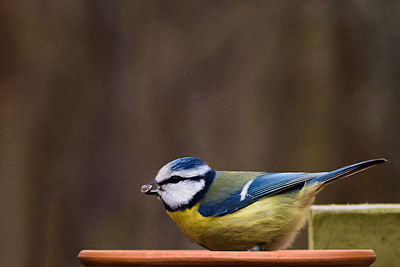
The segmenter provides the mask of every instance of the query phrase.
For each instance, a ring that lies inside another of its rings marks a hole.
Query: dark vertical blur
[[[315,171],[328,170],[366,159],[384,156],[391,160],[390,164],[376,168],[330,186],[318,198],[317,203],[400,202],[400,1],[71,1],[26,1],[0,3],[0,231],[0,266],[60,266],[77,265],[76,254],[82,249],[170,249],[199,248],[184,237],[165,213],[158,200],[140,194],[138,187],[152,178],[163,164],[177,157],[195,155],[207,161],[213,168],[228,170]],[[295,247],[306,247],[304,238],[300,238]]]

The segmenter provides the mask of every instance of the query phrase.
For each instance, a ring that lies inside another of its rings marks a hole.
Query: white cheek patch
[[[189,203],[197,193],[203,189],[205,185],[205,179],[199,180],[186,180],[176,183],[172,183],[163,185],[162,190],[159,191],[159,194],[164,202],[172,209],[176,209],[180,207]]]

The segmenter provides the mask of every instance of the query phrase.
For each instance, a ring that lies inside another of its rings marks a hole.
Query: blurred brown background
[[[330,170],[351,163],[376,157],[387,157],[391,162],[330,186],[318,196],[318,203],[400,202],[400,1],[48,1],[26,1],[4,1],[0,2],[0,209],[0,266],[77,266],[76,256],[81,249],[191,249],[199,247],[189,242],[167,216],[158,200],[139,193],[140,185],[152,179],[163,164],[178,157],[192,155],[204,159],[217,170],[312,171]],[[298,240],[294,247],[306,248],[305,237]]]

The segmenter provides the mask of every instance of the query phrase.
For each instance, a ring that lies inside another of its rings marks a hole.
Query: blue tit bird
[[[313,173],[295,172],[272,173],[262,172],[230,171],[216,171],[211,168],[203,161],[194,157],[185,157],[171,161],[161,168],[153,181],[141,187],[141,192],[152,195],[157,195],[164,205],[168,214],[191,240],[204,247],[211,250],[275,250],[289,248],[299,230],[303,227],[307,220],[310,207],[314,201],[316,195],[327,184],[340,178],[346,177],[381,163],[387,162],[386,158],[374,159],[347,166],[333,171]]]

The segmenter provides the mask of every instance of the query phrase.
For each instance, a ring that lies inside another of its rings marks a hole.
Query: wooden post
[[[309,249],[372,249],[376,252],[377,260],[373,267],[386,266],[400,266],[400,204],[359,204],[357,205],[318,205],[312,206],[311,210],[309,226]]]

